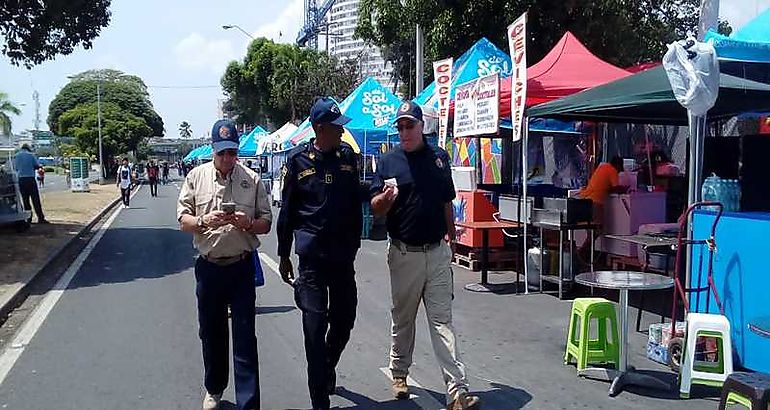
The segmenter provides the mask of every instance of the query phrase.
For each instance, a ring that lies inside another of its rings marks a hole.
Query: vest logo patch
[[[315,174],[315,172],[316,172],[314,168],[310,168],[300,172],[298,175],[298,180],[300,180],[304,178],[305,177]]]

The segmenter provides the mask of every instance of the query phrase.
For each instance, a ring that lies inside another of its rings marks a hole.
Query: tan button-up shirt
[[[192,169],[186,178],[180,192],[177,210],[178,220],[185,214],[196,216],[204,215],[215,210],[222,210],[222,203],[232,202],[236,203],[236,209],[253,218],[261,218],[272,221],[272,213],[268,194],[258,175],[238,162],[227,177],[222,177],[214,166],[212,161]],[[257,248],[260,243],[256,235],[241,230],[231,225],[226,225],[216,229],[207,229],[202,233],[195,233],[193,239],[194,245],[201,255],[213,258],[232,257]]]

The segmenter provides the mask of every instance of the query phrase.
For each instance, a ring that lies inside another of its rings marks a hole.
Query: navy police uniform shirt
[[[435,243],[443,239],[447,232],[445,216],[445,204],[453,200],[456,196],[451,176],[451,169],[448,154],[444,150],[427,144],[421,149],[414,152],[406,152],[399,146],[384,154],[377,163],[377,170],[373,178],[370,194],[373,197],[382,192],[385,180],[395,179],[398,187],[398,195],[387,215],[386,225],[390,237],[410,245],[417,246]]]
[[[358,175],[357,156],[350,145],[343,142],[339,148],[331,152],[324,153],[316,149],[311,141],[297,147],[290,152],[282,171],[283,177],[282,206],[277,224],[278,246],[278,256],[288,257],[291,251],[292,241],[295,240],[295,253],[301,256],[323,257],[337,259],[354,258],[359,247],[362,227],[362,217],[361,194]]]

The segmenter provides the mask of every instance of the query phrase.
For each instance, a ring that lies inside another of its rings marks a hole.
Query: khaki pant
[[[447,403],[451,402],[462,392],[467,392],[468,386],[465,368],[458,356],[455,334],[452,323],[453,274],[450,266],[451,250],[443,240],[439,246],[425,252],[409,252],[391,243],[388,252],[388,261],[391,278],[392,308],[392,344],[390,354],[390,369],[393,377],[407,377],[414,350],[416,314],[421,300],[425,307],[433,349],[442,370],[444,381],[447,387]]]

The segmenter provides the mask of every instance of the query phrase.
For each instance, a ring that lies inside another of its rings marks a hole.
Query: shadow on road
[[[256,315],[265,315],[279,313],[286,313],[298,309],[294,306],[283,305],[285,306],[257,306],[256,311]]]

